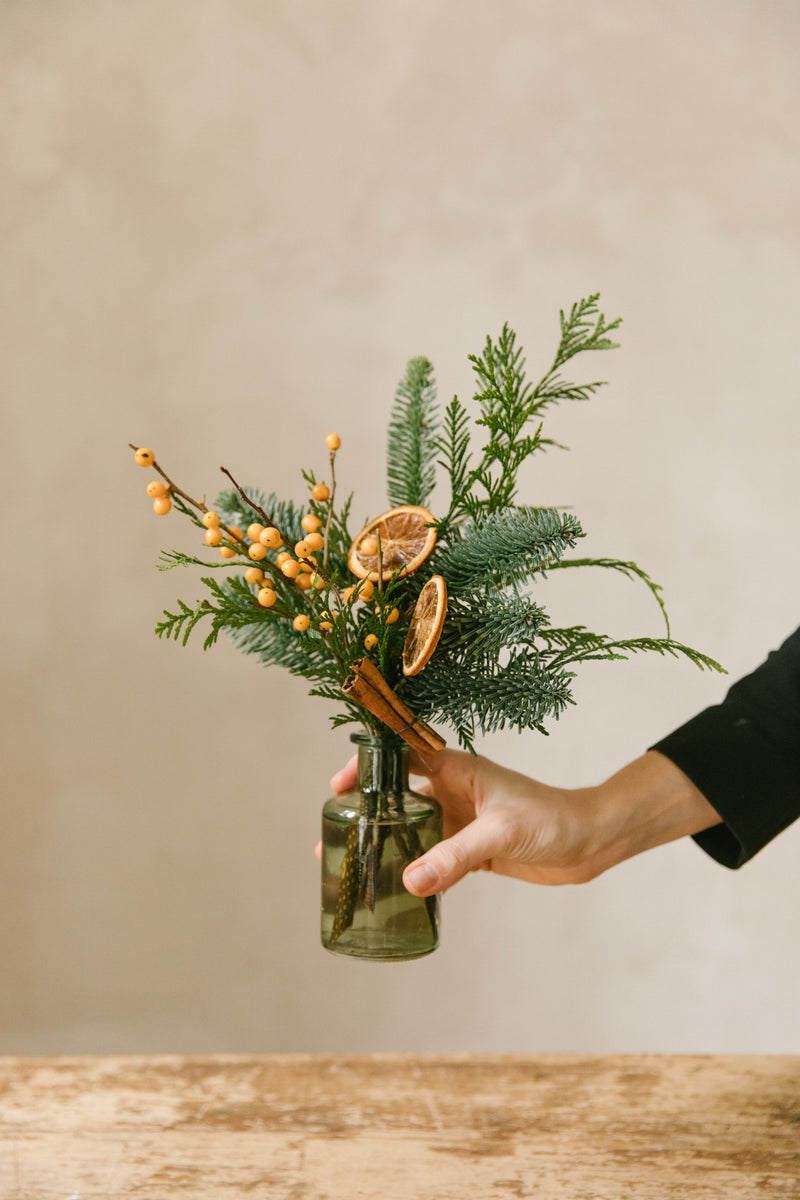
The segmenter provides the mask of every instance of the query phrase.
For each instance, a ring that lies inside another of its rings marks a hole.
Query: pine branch
[[[592,559],[564,559],[552,564],[554,569],[593,566],[615,570],[621,573],[630,579],[638,578],[644,582],[656,601],[662,613],[666,628],[667,639],[670,639],[670,626],[668,614],[661,594],[663,590],[662,586],[654,582],[646,572],[635,563],[608,558]]]
[[[176,602],[179,608],[179,613],[171,613],[165,609],[163,613],[165,619],[157,623],[154,631],[159,638],[165,637],[180,641],[185,646],[191,633],[197,624],[203,617],[212,615],[213,607],[206,601],[201,602],[193,609],[180,599]]]
[[[480,524],[471,524],[464,529],[461,537],[436,554],[435,567],[445,578],[453,596],[482,589],[491,584],[496,586],[519,585],[537,573],[542,573],[556,564],[565,550],[573,547],[584,534],[576,516],[550,508],[516,508],[489,517]]]
[[[566,665],[594,660],[627,659],[630,655],[643,652],[654,652],[663,656],[668,654],[677,658],[683,655],[701,669],[708,669],[722,673],[727,673],[715,660],[692,648],[668,638],[658,639],[647,637],[614,640],[606,635],[593,633],[581,625],[562,629],[547,628],[539,631],[539,638],[550,647],[561,646],[561,651],[547,657],[548,667],[561,668]]]
[[[200,566],[206,569],[223,569],[238,565],[241,570],[241,564],[237,564],[228,559],[218,562],[213,562],[202,559],[177,551],[162,551],[159,556],[160,560],[156,568],[161,571],[167,571],[179,566]]]
[[[621,317],[609,323],[598,309],[599,292],[572,304],[569,316],[565,317],[564,310],[560,311],[561,340],[551,370],[545,378],[549,378],[566,362],[579,353],[587,351],[615,349],[620,345],[606,336],[622,325]]]
[[[469,451],[470,438],[468,413],[455,395],[446,409],[442,433],[436,438],[435,449],[443,456],[437,460],[448,474],[451,492],[451,502],[447,515],[438,524],[438,533],[440,538],[446,538],[456,515],[463,506],[463,500],[469,491],[467,480],[471,458]]]
[[[476,424],[487,428],[489,436],[481,461],[468,477],[463,507],[475,517],[479,508],[489,514],[512,505],[516,492],[517,475],[520,465],[540,446],[541,426],[531,435],[522,436],[522,431],[531,414],[532,389],[526,378],[522,349],[516,345],[516,333],[505,323],[497,342],[487,337],[482,356],[468,356],[480,386],[474,397],[481,410],[481,416],[476,419]],[[480,498],[472,494],[476,484],[480,484],[487,494]]]
[[[605,381],[596,381],[584,384],[568,383],[557,374],[546,377],[535,389],[536,400],[531,412],[537,415],[545,410],[548,406],[562,402],[588,401],[601,387],[605,386]]]
[[[417,356],[408,362],[405,376],[398,385],[388,427],[387,462],[387,491],[391,507],[405,505],[428,505],[430,495],[435,485],[436,428],[437,424],[436,391],[433,379],[433,366],[427,358]]]
[[[527,596],[490,589],[483,594],[477,593],[464,600],[451,596],[448,603],[447,616],[436,652],[452,659],[464,659],[474,655],[495,658],[506,648],[525,644],[534,645],[536,636],[549,620],[545,610]]]
[[[459,731],[480,729],[483,733],[498,731],[510,726],[519,729],[535,729],[545,734],[544,720],[557,718],[573,702],[570,686],[572,674],[561,670],[551,670],[536,651],[522,650],[513,653],[506,664],[482,662],[458,663],[432,659],[424,671],[413,680],[414,687],[407,690],[416,712],[426,720],[449,723]]]
[[[452,495],[450,509],[443,523],[446,533],[459,516],[466,514],[477,520],[480,514],[492,514],[510,506],[515,502],[519,468],[536,451],[558,443],[543,436],[541,422],[530,432],[523,432],[550,406],[561,401],[586,400],[603,384],[599,381],[582,384],[569,383],[558,372],[564,364],[580,352],[615,348],[617,344],[606,336],[620,325],[620,319],[608,323],[597,307],[598,293],[573,304],[568,317],[560,313],[561,336],[553,364],[535,388],[526,379],[525,362],[514,331],[505,323],[497,341],[487,338],[482,355],[469,356],[479,385],[474,398],[482,411],[475,424],[487,428],[489,436],[478,464],[468,472],[464,470],[457,474],[451,463],[465,461],[468,445],[463,436],[465,424],[456,430],[452,418],[439,447],[444,453],[444,465],[450,468]]]

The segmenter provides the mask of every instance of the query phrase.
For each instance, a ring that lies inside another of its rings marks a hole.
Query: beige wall
[[[533,369],[552,351],[558,307],[599,288],[607,314],[624,316],[623,349],[600,360],[610,386],[594,403],[555,414],[549,432],[573,448],[540,461],[525,478],[530,502],[573,504],[590,533],[586,552],[635,558],[666,586],[676,635],[722,659],[735,677],[798,625],[798,288],[800,21],[793,0],[542,2],[422,0],[5,0],[0,6],[1,284],[4,515],[0,1051],[30,1053],[189,1050],[800,1050],[797,936],[799,826],[738,874],[725,872],[687,841],[649,854],[582,888],[549,891],[480,875],[447,896],[444,947],[427,961],[391,968],[337,961],[318,948],[315,838],[328,778],[349,750],[299,681],[263,671],[225,645],[209,653],[158,642],[150,632],[163,606],[196,590],[190,578],[155,572],[159,548],[194,544],[176,518],[154,519],[126,443],[149,443],[188,491],[216,491],[221,461],[249,482],[301,497],[300,466],[322,464],[322,436],[339,430],[341,486],[357,486],[362,514],[383,507],[384,425],[395,382],[410,354],[433,357],[443,398],[470,391],[467,355],[507,319],[518,329]],[[726,689],[724,682],[681,663],[643,660],[584,668],[576,707],[547,738],[507,735],[485,743],[493,756],[556,783],[597,781]],[[659,631],[649,598],[619,578],[552,579],[541,597],[559,617],[627,633]]]

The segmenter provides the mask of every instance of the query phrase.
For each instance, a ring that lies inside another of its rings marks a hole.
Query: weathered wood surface
[[[0,1059],[0,1200],[114,1200],[118,1197],[293,1200],[512,1200],[529,1197],[557,1200],[731,1200],[800,1198],[800,1057],[568,1056],[295,1056]]]

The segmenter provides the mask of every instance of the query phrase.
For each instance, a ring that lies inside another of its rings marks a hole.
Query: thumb
[[[403,875],[403,884],[414,895],[425,896],[446,890],[470,872],[500,854],[504,847],[501,831],[489,816],[477,818],[452,837],[439,843],[423,856],[408,866]]]

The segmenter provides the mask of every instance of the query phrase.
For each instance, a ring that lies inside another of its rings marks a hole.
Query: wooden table
[[[119,1197],[280,1200],[510,1200],[528,1197],[571,1200],[790,1200],[800,1197],[800,1057],[570,1056],[289,1056],[251,1056],[0,1059],[0,1200],[115,1200]]]

